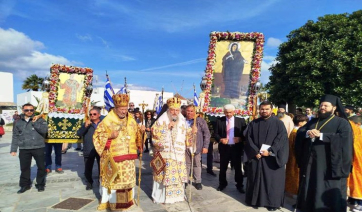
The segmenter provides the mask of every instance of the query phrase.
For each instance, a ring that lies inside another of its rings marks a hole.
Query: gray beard
[[[278,118],[283,118],[285,116],[286,112],[278,112],[277,115]]]
[[[177,116],[172,116],[168,111],[167,113],[168,117],[170,121],[174,121],[175,119],[176,125],[177,125],[179,121],[179,117]]]

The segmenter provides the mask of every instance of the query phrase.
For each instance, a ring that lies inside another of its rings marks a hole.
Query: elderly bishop
[[[133,200],[134,196],[134,188],[136,184],[135,167],[135,159],[137,159],[137,149],[142,150],[141,130],[133,117],[133,115],[128,113],[128,108],[129,96],[126,94],[117,94],[112,97],[115,107],[103,120],[99,125],[94,133],[93,140],[95,148],[100,157],[100,183],[101,201],[98,207],[98,210],[103,210],[107,209],[114,210],[125,210],[129,208],[134,204]]]
[[[155,122],[152,129],[153,134],[154,158],[155,163],[151,162],[151,165],[153,169],[153,185],[152,198],[155,203],[173,203],[183,201],[185,196],[184,185],[187,181],[187,172],[185,159],[186,139],[191,137],[191,129],[186,133],[186,120],[180,113],[181,100],[177,98],[171,98],[167,100],[168,109]]]

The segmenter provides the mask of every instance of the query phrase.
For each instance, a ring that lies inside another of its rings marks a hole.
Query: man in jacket
[[[241,193],[245,193],[243,186],[243,176],[241,170],[241,157],[243,153],[243,131],[245,130],[246,126],[245,120],[242,118],[234,117],[235,106],[228,104],[224,106],[224,111],[225,117],[222,117],[217,120],[214,131],[214,136],[216,140],[219,144],[218,148],[220,153],[220,165],[219,182],[218,191],[222,191],[228,184],[226,178],[226,172],[228,167],[229,161],[232,161],[235,170],[235,174],[234,178],[236,183],[237,190]]]
[[[92,108],[89,113],[90,119],[83,123],[81,127],[77,132],[77,136],[83,137],[83,153],[85,166],[84,173],[87,183],[86,190],[91,190],[93,187],[92,171],[95,159],[97,160],[98,168],[98,172],[99,174],[100,166],[99,168],[100,162],[100,157],[96,151],[93,142],[93,135],[98,125],[101,121],[100,116],[101,118],[100,110],[96,107]]]
[[[208,128],[207,124],[205,120],[197,116],[196,120],[195,129],[192,129],[196,136],[196,142],[193,148],[186,148],[186,161],[188,176],[190,176],[191,167],[192,163],[192,152],[194,152],[193,176],[195,180],[195,187],[198,191],[202,189],[201,180],[201,172],[202,168],[201,163],[201,154],[205,154],[208,152],[208,148],[210,141],[210,132]],[[195,116],[195,105],[188,105],[186,108],[186,120],[188,127],[193,128],[194,124]],[[193,138],[193,142],[195,142],[195,138]]]
[[[19,147],[19,156],[21,172],[19,186],[20,184],[21,189],[17,192],[18,194],[23,193],[31,188],[31,182],[30,178],[32,157],[35,159],[38,169],[37,168],[36,187],[40,193],[41,192],[44,191],[45,183],[45,176],[46,176],[44,160],[44,151],[45,143],[44,141],[48,128],[47,122],[41,118],[34,118],[34,106],[28,103],[22,106],[23,114],[21,114],[21,119],[20,119],[14,123],[12,141],[10,154],[13,156],[17,156],[17,150]]]

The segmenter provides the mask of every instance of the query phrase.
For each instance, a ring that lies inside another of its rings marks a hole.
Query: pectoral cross
[[[182,133],[184,133],[186,129],[184,124],[182,124],[181,127],[179,127],[182,131]]]
[[[62,130],[66,130],[68,126],[69,127],[73,125],[65,118],[64,120],[63,118],[63,121],[58,123],[58,126],[61,127]]]

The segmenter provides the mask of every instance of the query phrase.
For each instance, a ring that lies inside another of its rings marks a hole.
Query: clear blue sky
[[[261,82],[267,83],[269,75],[268,68],[273,62],[278,50],[278,45],[285,40],[289,32],[302,26],[309,20],[315,20],[319,17],[328,14],[349,13],[361,9],[362,4],[360,0],[258,0],[223,1],[211,0],[131,0],[127,1],[113,0],[89,0],[85,1],[63,0],[52,1],[46,0],[0,0],[0,71],[10,72],[14,73],[14,94],[24,92],[21,88],[22,81],[28,76],[35,73],[41,76],[47,76],[52,63],[57,63],[92,68],[98,81],[94,80],[94,86],[103,86],[105,81],[105,71],[107,70],[115,87],[121,86],[125,76],[132,89],[142,89],[161,90],[163,85],[166,91],[177,92],[186,97],[192,97],[192,84],[197,84],[197,91],[200,92],[199,84],[204,73],[209,42],[209,32],[217,31],[262,32],[266,37]]]

